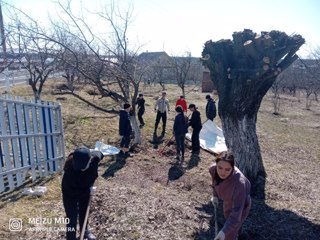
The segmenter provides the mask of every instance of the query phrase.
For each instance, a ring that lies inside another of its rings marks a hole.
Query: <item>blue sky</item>
[[[130,41],[142,45],[144,51],[165,51],[171,55],[182,54],[187,51],[191,52],[193,56],[200,56],[205,42],[211,39],[215,41],[222,39],[231,39],[233,31],[241,31],[245,28],[249,28],[256,32],[275,30],[283,31],[289,34],[297,33],[302,35],[306,39],[306,43],[298,53],[303,57],[307,56],[310,48],[320,46],[320,0],[220,0],[115,0],[116,3],[120,2],[124,7],[128,3],[133,4],[133,10],[134,20],[130,28]],[[47,15],[47,11],[53,12],[53,6],[51,0],[7,0],[12,4],[31,14],[33,18],[45,20]],[[81,3],[92,10],[100,8],[102,3],[107,1],[97,0],[72,0],[76,3]]]

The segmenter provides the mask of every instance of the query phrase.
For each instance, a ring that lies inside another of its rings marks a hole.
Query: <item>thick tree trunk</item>
[[[140,129],[138,125],[138,123],[135,116],[130,116],[130,122],[131,122],[134,133],[134,144],[141,144],[141,136]]]
[[[293,62],[298,58],[295,53],[304,42],[304,39],[299,35],[289,36],[282,32],[277,31],[265,32],[259,34],[253,33],[250,29],[246,29],[242,32],[233,32],[233,40],[221,40],[214,43],[210,40],[206,42],[202,55],[202,60],[204,64],[210,71],[211,78],[217,88],[219,99],[219,115],[222,121],[223,129],[227,146],[235,155],[236,164],[240,169],[249,179],[254,186],[264,187],[260,180],[259,175],[264,182],[265,172],[256,133],[256,123],[257,115],[261,102],[263,98],[274,82],[279,73],[289,66]]]
[[[239,119],[234,119],[230,117],[221,117],[222,125],[225,138],[228,149],[231,149],[235,157],[236,164],[241,170],[249,179],[252,182],[260,176],[265,177],[265,171],[262,159],[260,152],[260,148],[257,137],[256,132],[256,117],[250,117],[246,114],[243,118]]]

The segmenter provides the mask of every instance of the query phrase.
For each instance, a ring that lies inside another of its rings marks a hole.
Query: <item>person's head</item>
[[[76,148],[73,153],[72,166],[75,171],[84,171],[88,169],[90,165],[91,160],[91,156],[90,149],[84,146],[79,146],[81,147]]]
[[[234,169],[234,158],[233,154],[229,151],[224,152],[220,153],[216,159],[216,166],[217,172],[219,177],[224,180],[225,179],[231,175]]]
[[[180,99],[184,99],[184,96],[182,95],[181,94]]]
[[[141,92],[139,95],[139,98],[143,98],[143,94]]]
[[[166,97],[166,93],[167,92],[163,91],[161,96],[163,97],[161,98],[165,98]]]
[[[209,100],[211,99],[211,97],[208,93],[208,95],[206,95],[206,99]]]
[[[189,105],[188,109],[193,112],[193,110],[194,112],[197,108],[195,104],[189,104]]]
[[[183,113],[183,109],[182,106],[178,105],[177,107],[176,105],[175,111],[178,113]]]
[[[125,103],[123,106],[123,109],[128,112],[130,112],[131,108],[131,105],[129,103]]]

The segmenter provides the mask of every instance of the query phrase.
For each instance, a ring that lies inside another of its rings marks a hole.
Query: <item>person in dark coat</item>
[[[174,110],[178,113],[177,114],[175,117],[173,128],[173,130],[176,142],[176,151],[177,154],[175,159],[180,160],[180,158],[182,163],[184,160],[185,146],[184,144],[185,136],[188,131],[188,120],[186,116],[184,114],[183,109],[181,106],[177,106]]]
[[[195,154],[199,154],[200,152],[200,144],[199,135],[202,128],[200,113],[197,109],[197,108],[195,104],[191,104],[190,103],[189,108],[192,113],[191,117],[189,121],[189,127],[190,125],[193,129],[191,140],[192,142],[192,153]]]
[[[69,240],[76,240],[76,229],[78,216],[79,218],[80,233],[82,230],[86,212],[88,205],[92,187],[98,175],[98,163],[103,159],[104,155],[99,151],[93,151],[83,146],[82,146],[75,149],[67,158],[64,168],[64,172],[62,180],[62,193],[63,203],[67,218],[69,219],[69,223],[67,224],[66,239]],[[84,238],[91,240],[97,239],[88,229],[88,222],[87,222]]]
[[[143,96],[144,95],[140,93],[138,99],[137,97],[136,105],[137,103],[138,113],[138,119],[140,123],[140,126],[138,127],[142,128],[145,124],[144,119],[142,117],[145,111],[145,100]]]
[[[122,138],[121,139],[120,146],[121,150],[120,151],[120,155],[130,156],[129,151],[130,138],[132,131],[132,129],[130,121],[130,117],[129,113],[131,110],[131,106],[129,103],[125,103],[122,110],[120,110],[119,119],[119,134]]]
[[[223,200],[223,210],[226,221],[223,227],[215,238],[214,240],[227,240],[246,239],[246,233],[242,231],[242,226],[249,213],[251,206],[251,200],[250,193],[251,185],[249,181],[239,169],[234,166],[234,155],[229,151],[227,152],[222,152],[216,159],[216,163],[209,168],[209,171],[212,178],[213,196],[211,200],[213,204],[217,206],[219,199]]]
[[[209,118],[212,122],[216,116],[216,107],[215,102],[211,97],[210,95],[206,95],[207,102],[206,107],[206,116],[208,120]]]

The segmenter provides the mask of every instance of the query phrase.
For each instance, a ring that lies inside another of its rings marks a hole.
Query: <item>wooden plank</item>
[[[38,169],[39,176],[42,177],[43,177],[43,172],[41,160],[40,143],[40,136],[38,135],[37,134],[39,134],[39,128],[37,111],[38,107],[37,108],[34,104],[31,109],[32,115],[33,134],[36,134],[34,137],[34,144],[35,142],[34,148],[35,146],[36,159],[35,164],[36,162],[36,169]]]
[[[60,104],[57,108],[57,127],[57,132],[61,133],[60,134],[58,139],[58,143],[59,147],[58,146],[58,151],[62,157],[62,162],[61,160],[60,169],[62,170],[64,165],[65,157],[65,152],[64,139],[64,135],[63,120],[61,111],[61,107]]]
[[[51,127],[50,123],[49,108],[47,108],[47,104],[48,106],[49,104],[50,103],[46,102],[44,108],[45,124],[45,128],[44,128],[46,132],[46,142],[47,156],[48,156],[47,160],[49,160],[53,158],[52,145]],[[51,161],[49,161],[49,172],[52,173],[54,172],[53,162]]]
[[[55,109],[51,108],[47,109],[49,110],[50,128],[51,133],[56,132],[56,127],[57,118],[55,118],[56,114],[54,113],[56,113]],[[54,134],[51,135],[52,151],[52,157],[55,158],[56,158],[58,154],[57,153],[57,136]],[[60,170],[59,163],[56,161],[54,161],[53,165],[53,169],[55,172]],[[53,105],[53,103],[48,103],[51,105]]]
[[[31,166],[32,181],[35,181],[37,177],[36,174],[36,163],[34,157],[34,145],[32,139],[33,141],[33,136],[29,136],[30,133],[33,133],[31,128],[30,119],[30,106],[28,105],[24,105],[23,108],[26,131],[27,136],[28,134],[27,141],[27,145],[29,160],[30,168]]]
[[[21,160],[20,161],[22,166],[24,167],[29,166],[28,160],[27,157],[27,151],[26,144],[27,146],[26,137],[20,135],[26,133],[25,132],[24,120],[24,116],[22,113],[22,104],[21,102],[15,104],[16,116],[17,124],[17,128],[19,137],[20,153]],[[24,181],[26,177],[27,171],[23,171],[22,180]]]
[[[2,141],[3,144],[2,144],[4,156],[5,162],[4,160],[5,166],[1,169],[4,170],[6,171],[10,170],[15,167],[11,165],[10,149],[9,146],[8,138],[4,138]],[[1,136],[7,136],[8,134],[7,130],[7,126],[5,118],[6,114],[4,106],[3,107],[4,102],[1,98],[0,105],[0,122]],[[8,173],[7,176],[9,188],[11,190],[13,190],[15,186],[14,182],[13,175],[12,173]]]
[[[4,172],[3,171],[2,167],[4,166],[4,162],[3,158],[2,147],[1,140],[0,142],[0,173]],[[4,191],[5,189],[4,177],[5,176],[0,176],[0,193]]]
[[[39,108],[38,107],[39,116],[40,116],[39,120],[40,124],[40,132],[44,134],[41,138],[42,148],[41,147],[42,153],[42,154],[44,161],[46,161],[48,160],[47,143],[45,133],[46,135],[45,124],[45,117],[44,108],[43,106]],[[44,165],[44,175],[47,176],[48,176],[48,165],[47,161]]]
[[[14,107],[14,103],[10,102],[7,102],[7,107],[9,123],[10,134],[15,134],[16,132],[16,127],[15,129],[16,121]],[[13,156],[14,168],[21,168],[21,163],[19,159],[19,153],[17,139],[16,137],[12,138],[11,139],[11,145],[13,153]],[[22,177],[20,172],[17,172],[15,173],[17,181],[17,186],[21,186],[23,182],[22,181]],[[12,97],[8,96],[6,97],[9,99]]]

